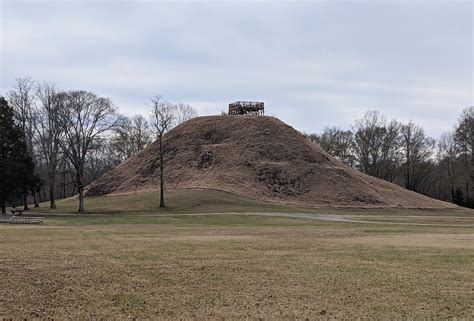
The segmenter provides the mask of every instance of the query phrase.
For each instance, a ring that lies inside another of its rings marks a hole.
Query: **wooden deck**
[[[237,101],[230,104],[229,105],[228,115],[264,115],[264,102],[239,101]]]

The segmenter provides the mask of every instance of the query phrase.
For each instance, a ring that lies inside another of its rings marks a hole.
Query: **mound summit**
[[[364,174],[343,165],[290,126],[273,117],[261,116],[208,116],[195,118],[176,127],[164,136],[166,154],[165,181],[167,189],[204,189],[224,191],[258,200],[307,206],[364,207],[441,208],[456,207],[451,204],[433,199],[405,189],[396,185]],[[123,193],[159,188],[159,145],[156,141],[144,150],[108,172],[88,186],[86,195],[93,196]]]

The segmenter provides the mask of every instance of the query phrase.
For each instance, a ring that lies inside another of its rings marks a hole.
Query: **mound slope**
[[[371,177],[343,165],[291,127],[276,118],[264,116],[208,116],[193,119],[176,127],[164,136],[166,154],[165,181],[167,188],[194,188],[226,191],[253,199],[309,206],[439,208],[456,207],[451,204],[429,198],[385,181]],[[93,196],[159,188],[159,144],[155,142],[139,153],[105,174],[87,188],[87,196]]]

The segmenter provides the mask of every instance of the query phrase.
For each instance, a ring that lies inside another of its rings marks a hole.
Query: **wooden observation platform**
[[[228,104],[230,105],[229,106],[228,113],[230,115],[264,115],[264,102],[239,101]]]

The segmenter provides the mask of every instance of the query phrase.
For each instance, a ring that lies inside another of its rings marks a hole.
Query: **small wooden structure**
[[[15,224],[42,224],[43,222],[43,217],[20,217],[16,216],[6,217],[2,217],[0,214],[0,223]]]
[[[8,223],[13,224],[42,224],[43,222],[43,218],[41,217],[22,217],[20,218],[16,216],[14,216],[10,218]]]
[[[229,104],[228,114],[231,115],[264,115],[264,102],[239,101],[234,102]]]

